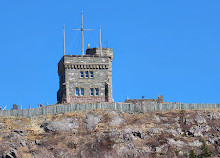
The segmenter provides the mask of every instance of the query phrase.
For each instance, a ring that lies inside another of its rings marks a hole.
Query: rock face
[[[77,119],[65,118],[61,119],[63,120],[57,121],[44,121],[40,127],[44,129],[45,132],[52,132],[57,133],[65,131],[77,131],[79,127]]]
[[[220,156],[220,110],[214,110],[187,111],[181,110],[161,112],[154,112],[143,114],[133,114],[121,113],[116,111],[106,110],[102,110],[78,111],[78,112],[29,118],[13,117],[0,117],[0,158],[25,158],[32,157],[37,158],[42,157],[47,158],[71,158],[75,157],[84,158],[124,158],[135,157],[139,158],[154,157],[172,158],[177,157],[192,157],[193,154],[199,157],[206,157],[211,156],[216,157]]]

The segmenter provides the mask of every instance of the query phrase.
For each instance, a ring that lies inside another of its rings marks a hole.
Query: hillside
[[[118,112],[110,110],[103,110],[78,111],[64,114],[42,116],[29,118],[17,117],[0,117],[0,157],[5,158],[31,157],[40,158],[70,158],[74,157],[89,158],[113,158],[117,157],[121,158],[138,157],[161,157],[165,158],[182,157],[207,157],[211,155],[214,157],[220,156],[220,110],[213,109],[207,110],[178,110],[159,112],[152,112],[144,114],[131,114]]]

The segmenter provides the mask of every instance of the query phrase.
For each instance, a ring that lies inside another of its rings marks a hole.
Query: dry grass
[[[123,116],[125,120],[127,125],[140,124],[143,122],[146,122],[151,120],[153,119],[149,117],[149,113],[143,114],[133,114],[123,113]]]
[[[33,147],[29,149],[26,147],[20,147],[19,150],[20,157],[31,157],[33,153],[37,153],[39,157],[47,155],[54,157],[60,157],[63,155],[49,155],[52,154],[61,152],[66,153],[78,153],[79,156],[83,149],[84,155],[89,157],[99,155],[98,157],[103,156],[103,153],[114,153],[117,149],[112,146],[126,146],[126,143],[134,145],[134,148],[141,150],[147,150],[146,146],[156,147],[167,143],[167,139],[180,140],[184,142],[192,142],[198,138],[192,137],[187,137],[184,135],[176,137],[164,130],[161,130],[160,133],[152,135],[150,128],[158,127],[159,129],[165,129],[166,125],[164,123],[168,124],[168,128],[177,128],[173,123],[173,118],[180,117],[178,122],[183,130],[189,129],[193,125],[184,125],[183,121],[183,117],[190,116],[187,118],[192,119],[198,111],[205,112],[204,115],[208,111],[220,111],[220,109],[188,110],[179,110],[163,111],[151,112],[143,114],[133,114],[123,113],[121,114],[124,120],[122,124],[114,126],[110,126],[111,118],[118,115],[113,113],[112,114],[108,113],[109,110],[98,109],[100,110],[96,110],[80,111],[56,115],[50,115],[30,118],[12,117],[0,117],[0,122],[4,122],[7,126],[7,130],[20,129],[28,131],[27,136],[23,138],[33,142],[37,139],[42,141],[42,145]],[[79,124],[78,132],[74,133],[70,131],[66,132],[60,132],[59,134],[45,133],[43,129],[39,126],[45,121],[60,121],[65,119],[63,118],[69,118],[76,119]],[[113,130],[116,130],[119,135],[125,130],[126,127],[138,132],[141,131],[141,135],[145,138],[136,136],[134,140],[128,140],[128,142],[123,142],[115,136],[111,135]],[[87,131],[86,126],[86,113],[91,113],[98,116],[101,116],[101,122],[99,122],[94,130]],[[161,119],[160,123],[156,122],[156,116],[167,117],[166,122]],[[212,127],[220,125],[220,123],[213,122],[211,120],[206,122]],[[209,132],[211,133],[217,132],[213,130]],[[151,138],[147,137],[151,134]],[[0,137],[0,141],[4,140]],[[169,149],[173,151],[175,149]]]
[[[30,120],[29,118],[19,117],[10,117],[8,118],[4,118],[2,122],[3,123],[6,125],[9,130],[15,129],[20,127],[22,127],[20,126],[25,127],[25,125],[29,125],[30,124]]]
[[[29,152],[29,151],[28,147],[19,147],[18,150],[18,152],[21,157],[22,158],[31,158],[32,156]]]

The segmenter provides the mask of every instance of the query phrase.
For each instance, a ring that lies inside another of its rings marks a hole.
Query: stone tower
[[[57,93],[57,99],[58,103],[86,103],[109,102],[113,102],[112,95],[112,70],[113,50],[108,48],[88,48],[86,51],[86,55],[64,55],[58,64],[59,86],[60,87]]]

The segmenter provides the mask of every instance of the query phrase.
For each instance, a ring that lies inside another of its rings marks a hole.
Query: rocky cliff
[[[71,113],[28,118],[16,117],[0,117],[0,157],[5,158],[33,157],[40,158],[71,158],[75,157],[84,158],[109,158],[154,157],[172,158],[177,157],[220,157],[220,110],[180,110],[160,112],[153,112],[142,114],[132,114],[124,113],[108,110],[101,110],[79,111]]]

